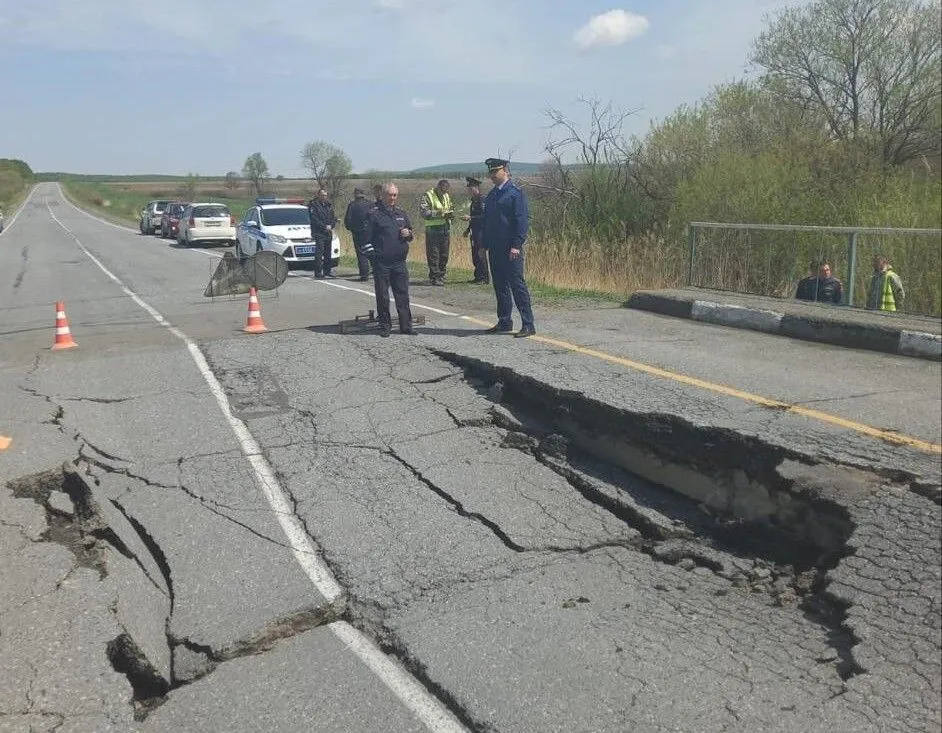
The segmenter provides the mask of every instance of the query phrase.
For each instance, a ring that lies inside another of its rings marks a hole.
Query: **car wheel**
[[[263,247],[261,243],[262,242],[256,242],[256,252],[260,252],[263,251]]]

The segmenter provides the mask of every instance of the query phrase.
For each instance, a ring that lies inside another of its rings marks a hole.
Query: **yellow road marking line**
[[[731,387],[682,374],[549,337],[537,335],[529,338],[535,341],[632,369],[649,375],[667,379],[708,391],[739,399],[765,407],[791,413],[853,431],[897,445],[906,446],[928,453],[942,455],[942,445],[891,431],[881,429],[814,409],[788,403],[758,395]],[[487,327],[493,324],[468,316],[462,316],[464,320]]]

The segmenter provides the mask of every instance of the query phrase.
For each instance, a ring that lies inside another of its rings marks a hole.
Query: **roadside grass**
[[[583,288],[569,288],[561,287],[528,278],[528,286],[533,302],[543,306],[561,306],[578,301],[582,305],[596,305],[601,307],[621,304],[624,300],[623,296],[617,293]],[[469,264],[453,266],[450,259],[446,280],[449,291],[455,289],[481,293],[489,297],[493,297],[493,290],[491,286],[484,286],[470,282],[474,275],[473,269]],[[417,250],[412,247],[407,264],[410,280],[420,283],[428,280],[428,269],[424,257],[424,249]],[[355,255],[343,255],[340,259],[340,266],[357,270],[357,261]]]
[[[140,212],[149,201],[156,199],[185,200],[175,186],[157,183],[145,184],[145,186],[130,184],[89,183],[65,180],[62,184],[62,188],[77,205],[87,208],[112,220],[132,226],[138,226]],[[252,199],[241,197],[205,196],[227,205],[235,217],[241,217],[253,203]]]
[[[9,221],[29,194],[32,184],[16,176],[3,172],[6,174],[0,177],[0,209],[3,213],[5,222]]]

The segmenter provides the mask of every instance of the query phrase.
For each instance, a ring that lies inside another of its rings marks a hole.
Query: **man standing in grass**
[[[313,199],[308,204],[312,237],[315,242],[316,251],[315,258],[315,277],[320,278],[326,277],[331,279],[332,255],[331,248],[334,228],[338,222],[326,189],[320,188]]]
[[[450,247],[450,227],[454,214],[450,190],[450,183],[442,178],[434,188],[424,194],[420,203],[420,213],[425,221],[427,261],[431,285],[444,286]]]
[[[462,218],[469,223],[463,235],[470,238],[472,260],[474,268],[474,276],[471,282],[476,283],[489,284],[489,271],[486,256],[482,245],[483,223],[484,214],[483,199],[480,191],[481,181],[473,177],[466,177],[467,187],[470,200],[470,213]]]
[[[365,192],[361,187],[355,187],[354,192],[354,197],[347,207],[344,222],[346,228],[351,232],[358,265],[360,282],[364,282],[369,279],[370,265],[368,258],[362,253],[362,246],[365,244],[370,213],[376,203],[367,200]]]
[[[516,305],[521,317],[522,327],[515,337],[525,338],[536,334],[529,291],[524,278],[524,255],[523,248],[528,234],[529,214],[526,194],[512,181],[508,168],[509,160],[490,158],[485,161],[489,178],[494,185],[484,201],[484,224],[482,242],[488,256],[497,302],[498,323],[486,332],[497,333],[512,331],[512,303]]]
[[[833,276],[830,264],[826,260],[820,263],[812,262],[809,276],[800,281],[796,290],[795,298],[800,300],[836,304],[841,304],[843,299],[843,287],[841,281]]]
[[[874,275],[871,280],[867,304],[867,309],[893,312],[902,308],[905,296],[905,292],[900,278],[893,270],[886,256],[878,255],[873,258]]]

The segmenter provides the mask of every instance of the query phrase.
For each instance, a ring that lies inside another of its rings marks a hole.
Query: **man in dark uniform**
[[[801,300],[838,304],[842,304],[843,296],[843,286],[840,280],[833,277],[830,264],[826,260],[820,263],[812,262],[810,270],[810,275],[800,281],[797,287],[795,298]]]
[[[485,161],[489,178],[494,185],[484,201],[484,222],[482,242],[488,256],[493,284],[496,293],[498,323],[487,331],[492,334],[512,331],[512,303],[516,305],[523,324],[514,337],[523,338],[536,334],[529,291],[524,278],[524,255],[523,248],[528,234],[529,214],[526,195],[511,179],[507,159],[490,158]]]
[[[325,188],[321,188],[308,204],[312,237],[315,242],[316,251],[315,258],[315,276],[319,278],[332,278],[331,269],[332,256],[331,247],[334,228],[337,223],[337,218]]]
[[[362,251],[372,260],[376,302],[381,337],[389,337],[391,332],[391,318],[389,304],[389,289],[392,288],[398,315],[400,333],[408,335],[417,334],[413,328],[408,289],[409,277],[406,261],[410,243],[414,237],[412,226],[406,213],[397,206],[398,188],[393,184],[385,184],[383,188],[384,200],[374,208],[369,218],[368,235]]]
[[[472,261],[474,268],[474,276],[471,282],[489,284],[489,273],[486,256],[482,247],[483,221],[484,213],[483,198],[480,192],[481,181],[472,177],[466,177],[467,187],[471,203],[469,214],[462,217],[469,223],[464,233],[465,238],[470,237]]]
[[[344,225],[352,233],[353,243],[357,258],[359,273],[359,278],[362,283],[369,279],[370,265],[369,260],[363,253],[361,248],[366,242],[368,222],[371,211],[375,204],[367,199],[364,190],[357,186],[354,190],[354,199],[349,203],[345,213]]]

